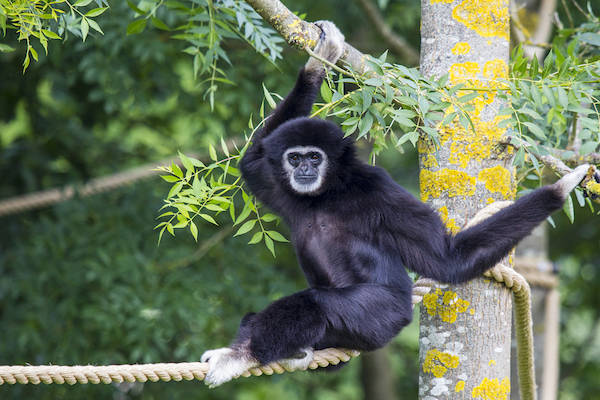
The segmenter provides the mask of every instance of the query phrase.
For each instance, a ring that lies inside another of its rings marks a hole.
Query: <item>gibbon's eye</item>
[[[320,159],[320,155],[317,153],[313,153],[310,158],[310,159],[314,161],[318,161]]]
[[[289,161],[294,162],[298,162],[300,159],[299,155],[297,153],[293,153],[288,156]]]

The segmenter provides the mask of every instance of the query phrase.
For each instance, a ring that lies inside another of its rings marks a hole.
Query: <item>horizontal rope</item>
[[[59,384],[108,384],[114,382],[145,382],[195,380],[203,380],[208,370],[208,363],[195,362],[187,363],[168,363],[95,366],[0,366],[0,385],[7,384],[37,384],[41,383],[50,384],[54,383]],[[353,350],[334,348],[328,348],[315,351],[308,369],[315,369],[348,361],[352,358],[358,356],[360,352]],[[245,377],[254,376],[280,374],[294,371],[294,369],[287,369],[277,362],[250,369],[241,375]]]

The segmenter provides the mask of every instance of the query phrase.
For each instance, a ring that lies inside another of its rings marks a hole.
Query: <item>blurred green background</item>
[[[159,247],[153,225],[169,185],[156,177],[102,194],[74,199],[34,211],[0,217],[0,364],[98,364],[197,361],[204,350],[225,345],[235,334],[240,317],[306,285],[290,245],[279,245],[276,260],[262,246],[248,246],[244,238],[233,238],[227,220],[220,226],[202,225],[197,244],[188,233],[164,238]],[[106,35],[90,35],[84,44],[72,35],[66,43],[51,42],[49,52],[22,74],[23,47],[9,31],[3,41],[18,51],[0,54],[0,199],[70,184],[81,184],[92,178],[121,171],[183,152],[203,153],[206,145],[220,138],[243,137],[250,114],[256,115],[262,100],[261,83],[274,92],[286,94],[306,56],[285,47],[282,59],[273,64],[239,41],[224,44],[232,65],[223,65],[233,85],[220,85],[212,112],[205,95],[206,84],[194,79],[191,57],[183,52],[186,43],[170,39],[169,33],[151,28],[138,35],[126,35],[127,26],[135,16],[125,2],[111,2],[111,8],[98,19]],[[561,273],[561,392],[565,399],[597,398],[600,357],[600,235],[597,219],[584,209],[578,209],[575,225],[557,214],[557,229],[550,229],[551,258],[556,261]],[[177,398],[196,399],[363,399],[365,377],[359,358],[337,372],[305,372],[239,380],[210,391],[198,382],[103,385],[0,386],[1,399]],[[348,41],[364,52],[379,55],[386,47],[363,16],[357,1],[301,1],[287,5],[306,14],[306,20],[332,19],[341,28]],[[416,398],[418,382],[418,327],[413,323],[392,342],[388,351],[395,392],[405,399]],[[419,6],[418,1],[388,1],[385,19],[418,50]],[[400,182],[416,194],[418,169],[415,155],[386,150],[379,161]]]

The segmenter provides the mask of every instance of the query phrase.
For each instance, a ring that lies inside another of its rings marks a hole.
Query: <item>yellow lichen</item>
[[[439,316],[443,322],[452,323],[456,321],[458,314],[466,312],[470,303],[466,300],[460,299],[456,293],[452,291],[443,292],[441,289],[437,288],[435,292],[426,294],[423,299],[423,304],[427,310],[427,313],[431,316]],[[441,302],[439,301],[441,296]]]
[[[456,223],[455,219],[449,219],[448,216],[448,208],[444,206],[438,209],[438,211],[442,220],[449,232],[455,234],[460,231],[460,228]]]
[[[455,392],[457,393],[463,391],[465,387],[465,381],[461,380],[460,380],[456,383],[455,388]]]
[[[452,53],[456,55],[463,55],[469,53],[471,48],[468,42],[458,42],[451,50]]]
[[[452,14],[453,18],[464,25],[468,28],[473,30],[483,37],[498,37],[509,41],[509,19],[508,0],[464,0],[452,10]]]
[[[489,204],[487,205],[494,203],[496,200],[493,198],[489,198],[486,200],[486,204]]]
[[[438,171],[430,171],[423,168],[420,173],[420,180],[421,196],[423,201],[427,201],[430,197],[434,198],[438,198],[445,192],[449,197],[462,196],[472,196],[475,192],[476,179],[464,172],[450,169],[442,169]]]
[[[469,308],[469,313],[470,315],[474,315],[475,313],[475,311],[472,307],[470,310]]]
[[[515,191],[512,182],[512,173],[503,166],[497,165],[497,166],[480,171],[478,175],[478,180],[484,182],[487,190],[493,193],[500,193],[504,199],[512,199],[515,195]]]
[[[472,389],[472,398],[480,398],[486,400],[507,400],[508,396],[510,393],[510,380],[504,377],[500,383],[497,377],[493,379],[484,378],[481,384]]]
[[[497,116],[490,121],[483,120],[480,115],[482,110],[495,100],[495,91],[488,89],[500,88],[503,84],[500,80],[508,76],[508,68],[505,62],[499,59],[495,59],[485,63],[482,69],[476,62],[455,63],[450,68],[450,81],[454,84],[466,84],[467,89],[459,91],[460,96],[470,94],[476,89],[487,89],[478,92],[478,96],[466,103],[474,109],[469,114],[472,124],[466,127],[459,123],[458,118],[446,125],[438,127],[440,134],[440,140],[442,144],[451,141],[449,162],[465,169],[470,161],[477,163],[490,158],[492,150],[506,132],[506,128],[499,128],[498,124],[509,116]],[[450,107],[445,113],[454,112],[454,108]]]
[[[446,352],[442,352],[436,349],[433,349],[428,351],[425,357],[422,367],[425,373],[432,373],[436,378],[440,378],[444,376],[448,369],[453,369],[459,367],[459,357]]]
[[[592,194],[599,195],[600,195],[600,183],[598,183],[593,180],[589,180],[585,185],[586,190]]]
[[[493,359],[491,359],[488,364],[488,366],[496,365],[496,361]]]
[[[455,0],[431,0],[431,4],[441,3],[445,3],[448,4],[453,2]]]

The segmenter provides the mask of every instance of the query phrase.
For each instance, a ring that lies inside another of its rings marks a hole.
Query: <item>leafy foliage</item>
[[[233,84],[228,78],[225,72],[218,64],[223,61],[231,66],[231,62],[223,46],[223,42],[227,39],[243,39],[272,62],[279,58],[282,50],[280,44],[283,40],[272,28],[265,26],[260,16],[245,2],[238,0],[198,0],[183,2],[175,1],[153,0],[143,2],[143,6],[138,6],[128,0],[127,3],[139,18],[130,23],[127,28],[127,34],[137,34],[143,32],[149,20],[156,28],[166,31],[173,31],[173,39],[184,40],[189,46],[183,51],[193,56],[194,77],[206,76],[206,80],[209,84],[205,92],[213,109],[218,83]],[[185,22],[181,25],[171,28],[158,17],[162,7],[166,8],[165,12],[172,12]]]
[[[28,0],[22,1],[0,0],[0,27],[5,37],[7,29],[13,29],[17,31],[18,41],[26,41],[26,54],[23,63],[23,72],[27,69],[32,58],[37,62],[39,57],[37,51],[34,47],[32,41],[37,41],[48,55],[48,40],[66,38],[67,31],[85,41],[91,28],[99,33],[104,33],[94,18],[104,13],[108,8],[108,0],[79,0],[72,2],[68,0]],[[12,47],[5,45],[0,45],[0,52],[15,51]]]

